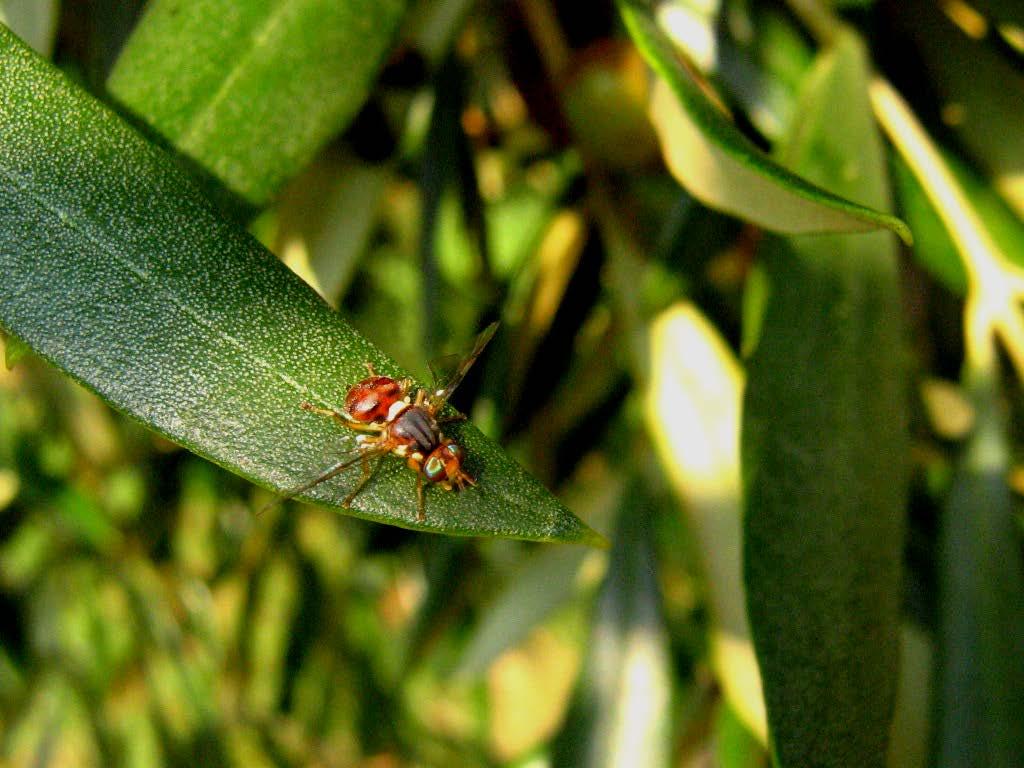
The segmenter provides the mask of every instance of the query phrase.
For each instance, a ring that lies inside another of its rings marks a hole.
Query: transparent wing
[[[470,369],[494,335],[500,323],[494,321],[477,336],[472,351],[457,364],[443,382],[437,382],[437,388],[431,398],[431,404],[436,409],[445,403],[463,380]],[[432,363],[431,368],[435,375],[437,370],[436,363]],[[441,358],[440,362],[444,362],[447,358]]]
[[[432,376],[432,380],[435,392],[444,390],[448,383],[454,378],[463,359],[461,355],[455,354],[449,354],[432,359],[428,363]]]

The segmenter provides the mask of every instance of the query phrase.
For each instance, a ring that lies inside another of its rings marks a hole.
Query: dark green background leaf
[[[888,233],[769,240],[761,252],[769,289],[760,340],[750,362],[744,413],[742,446],[747,509],[745,521],[745,573],[749,613],[760,664],[774,750],[780,766],[884,766],[896,676],[906,453],[905,389],[894,242]],[[846,35],[813,69],[800,103],[786,157],[799,172],[844,195],[884,210],[888,205],[883,156],[866,95],[867,67],[862,46]]]
[[[354,331],[304,284],[250,237],[223,221],[174,163],[4,31],[0,32],[0,175],[4,190],[0,200],[0,324],[30,344],[39,354],[151,428],[206,457],[265,486],[288,488],[314,475],[332,441],[352,448],[354,438],[329,420],[301,411],[300,402],[339,406],[350,383],[364,377],[363,361],[373,361],[382,372],[397,373],[394,365]],[[468,449],[468,470],[479,478],[479,487],[459,494],[427,489],[427,522],[417,524],[413,474],[394,459],[387,458],[379,475],[357,499],[353,514],[390,523],[448,533],[594,542],[597,537],[496,446],[468,424],[450,430]],[[336,504],[355,478],[343,476],[309,494],[322,502]]]
[[[576,766],[597,767],[628,765],[638,768],[659,768],[669,763],[670,746],[671,662],[666,631],[661,611],[655,559],[651,541],[654,509],[649,495],[635,478],[624,496],[605,579],[594,608],[588,653],[564,728],[553,748],[553,765],[568,767]]]
[[[894,26],[913,40],[913,54],[920,59],[936,97],[944,107],[946,128],[993,179],[993,186],[1003,194],[1020,216],[1024,214],[1024,132],[1019,129],[1024,120],[1024,78],[1012,56],[1003,56],[988,40],[974,39],[966,34],[942,10],[938,4],[921,0],[908,0],[892,5]]]
[[[975,381],[973,395],[978,414],[977,428],[968,445],[942,521],[939,554],[939,570],[941,605],[941,672],[937,688],[938,764],[946,768],[1012,768],[1024,757],[1024,627],[1024,569],[1010,490],[1005,480],[1009,465],[1006,417],[992,381]]]
[[[365,100],[405,9],[405,0],[267,0],[239,3],[229,0],[206,0],[182,3],[178,0],[153,0],[125,46],[107,83],[113,96],[146,121],[175,146],[252,204],[264,204],[285,180],[302,168],[331,135],[341,130]]]

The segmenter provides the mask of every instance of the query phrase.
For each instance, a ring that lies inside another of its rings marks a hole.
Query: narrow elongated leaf
[[[891,5],[896,27],[907,35],[929,76],[928,81],[940,103],[945,105],[949,129],[993,178],[995,186],[1020,216],[1024,217],[1024,134],[1019,128],[1024,120],[1024,77],[1011,59],[1002,55],[989,41],[972,38],[943,14],[938,4],[919,0],[910,1]]]
[[[691,304],[679,304],[663,312],[654,323],[650,332],[652,369],[646,407],[647,426],[672,486],[681,501],[700,546],[700,552],[707,575],[707,587],[713,625],[710,641],[711,663],[731,709],[762,742],[767,743],[767,728],[761,681],[746,612],[745,591],[742,580],[742,519],[739,438],[743,375],[737,360],[709,321]]]
[[[972,208],[976,216],[969,219],[963,216],[953,200],[946,196],[936,197],[934,186],[930,195],[903,157],[897,154],[892,163],[901,208],[909,222],[914,225],[916,239],[912,254],[918,262],[951,290],[961,295],[967,291],[968,280],[963,261],[978,257],[957,248],[965,242],[975,243],[984,242],[992,244],[992,251],[1007,262],[1024,268],[1024,221],[1017,217],[1002,197],[971,168],[951,154],[942,152],[941,159],[951,171],[950,181],[956,184],[962,197]],[[951,235],[946,220],[962,227],[969,221],[974,225],[974,232],[960,231],[955,239]],[[933,203],[933,199],[939,200],[946,210],[940,211]]]
[[[0,326],[16,334],[44,357],[153,430],[265,486],[283,490],[315,475],[325,448],[341,436],[344,448],[353,448],[355,438],[330,420],[300,410],[301,402],[340,407],[349,385],[365,376],[364,361],[372,361],[382,373],[401,374],[390,361],[355,332],[305,285],[250,237],[221,219],[174,163],[5,31],[0,34],[0,233]],[[427,488],[426,522],[417,523],[414,475],[397,460],[386,456],[376,477],[356,499],[351,514],[404,526],[469,535],[499,535],[546,540],[596,541],[595,535],[491,442],[470,425],[454,425],[449,432],[467,448],[467,468],[479,481],[478,487],[457,493]],[[355,472],[316,487],[308,496],[336,506],[359,475]]]
[[[511,578],[509,584],[487,609],[460,663],[458,674],[467,677],[478,675],[504,651],[520,642],[545,618],[580,590],[578,576],[588,551],[578,548],[545,548],[524,561],[522,568]]]
[[[938,682],[938,764],[946,768],[1008,768],[1019,764],[1024,751],[1024,625],[1024,572],[1011,495],[1005,479],[1010,462],[1006,420],[993,381],[973,381],[978,426],[968,445],[942,521],[939,550],[941,651],[940,678]]]
[[[888,764],[892,768],[925,768],[929,763],[931,724],[932,685],[934,649],[931,634],[905,621],[901,630],[899,676],[889,749]]]
[[[901,558],[905,488],[906,426],[894,241],[885,233],[771,240],[763,248],[763,270],[769,286],[760,337],[749,366],[742,439],[746,504],[744,561],[749,614],[760,665],[774,750],[779,766],[884,766],[896,680]],[[888,206],[884,160],[867,98],[867,63],[860,43],[848,33],[814,67],[799,105],[795,133],[786,150],[792,167],[839,192],[882,209]]]
[[[913,254],[917,262],[949,289],[961,295],[966,291],[968,281],[961,258],[943,223],[928,198],[927,194],[901,156],[895,154],[892,161],[893,181],[901,212],[913,229],[915,236]]]
[[[146,121],[178,149],[220,179],[228,187],[256,206],[266,202],[284,181],[300,169],[332,134],[338,132],[362,105],[404,12],[405,0],[263,0],[241,3],[225,0],[182,3],[177,0],[153,0],[125,46],[107,83],[110,93]]]
[[[619,519],[605,580],[595,607],[588,655],[566,725],[555,746],[553,764],[561,766],[640,768],[662,768],[669,765],[669,716],[671,669],[667,636],[660,613],[660,600],[650,539],[650,501],[638,483],[627,495]]]
[[[910,231],[903,222],[891,215],[851,201],[812,183],[782,166],[756,149],[708,98],[678,58],[670,43],[657,25],[645,0],[617,0],[626,27],[650,65],[661,78],[653,96],[652,113],[670,169],[683,186],[696,197],[709,206],[751,221],[770,230],[788,233],[841,231],[845,232],[889,228],[907,242],[911,240]]]

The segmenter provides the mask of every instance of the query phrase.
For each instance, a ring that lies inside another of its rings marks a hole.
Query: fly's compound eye
[[[391,406],[402,397],[402,388],[399,382],[389,377],[375,376],[363,380],[350,389],[345,399],[345,411],[356,421],[367,423],[377,422],[386,420]]]
[[[437,455],[433,454],[427,460],[423,466],[423,472],[429,481],[433,482],[437,482],[446,478],[447,474],[445,461]]]
[[[423,473],[430,482],[440,482],[454,479],[461,474],[461,464],[464,457],[464,450],[453,441],[447,441],[438,446],[428,457],[423,466]]]

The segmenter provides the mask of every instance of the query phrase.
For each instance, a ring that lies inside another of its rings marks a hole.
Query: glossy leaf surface
[[[333,443],[342,451],[354,447],[354,436],[328,419],[300,410],[302,401],[339,408],[349,385],[365,376],[364,361],[373,361],[381,372],[400,374],[384,355],[355,332],[308,287],[249,236],[223,221],[174,163],[5,31],[0,32],[0,179],[4,180],[0,200],[0,324],[50,361],[153,430],[264,486],[282,490],[300,484],[338,456],[325,453]],[[466,447],[469,469],[480,485],[461,494],[428,488],[425,523],[416,523],[415,476],[398,460],[386,456],[377,476],[357,498],[351,513],[365,518],[444,533],[594,542],[597,536],[474,427],[463,424],[449,430]],[[310,497],[336,506],[359,475],[355,472],[315,488]]]

